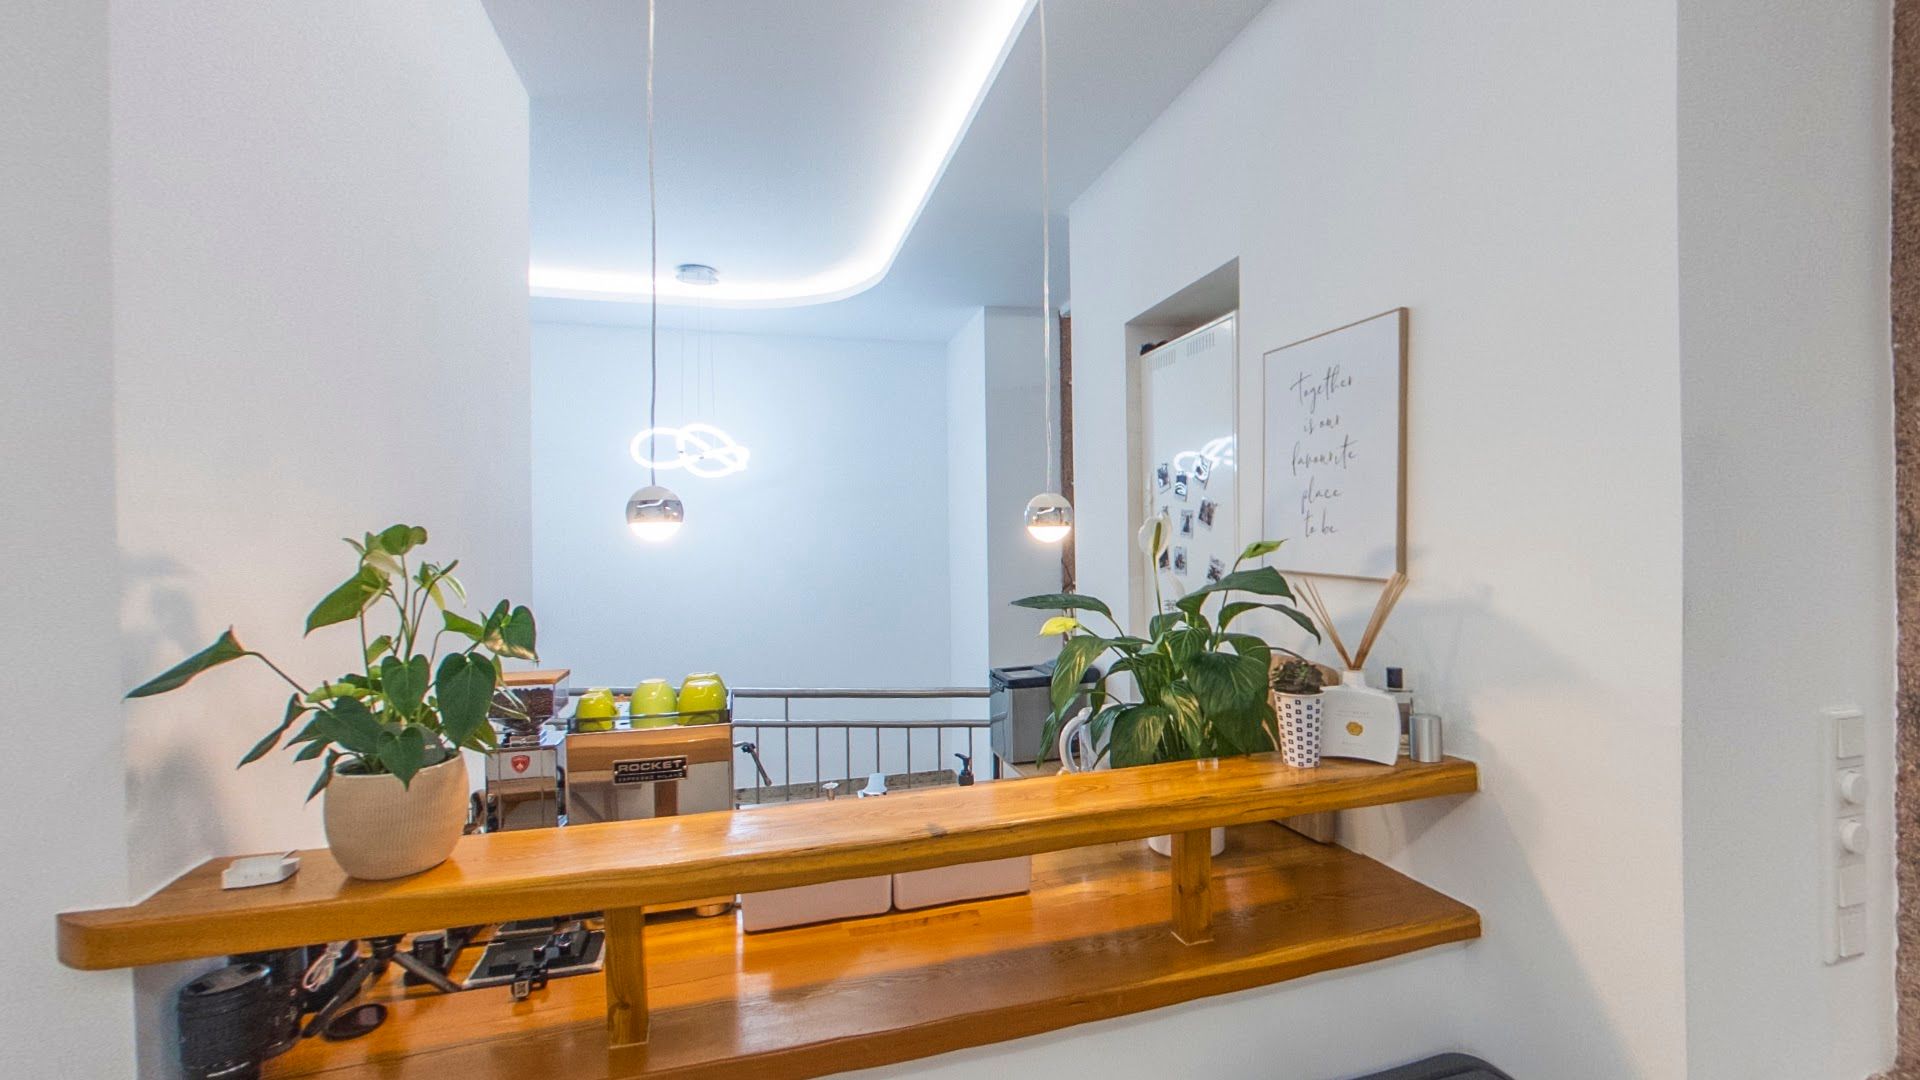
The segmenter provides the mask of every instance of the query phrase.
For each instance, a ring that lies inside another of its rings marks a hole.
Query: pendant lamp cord
[[[650,332],[648,448],[650,486],[657,485],[656,462],[658,375],[658,308],[657,203],[655,182],[654,102],[655,36],[655,0],[648,0],[647,18],[646,115],[648,193],[649,197],[650,287]]]
[[[1044,447],[1047,491],[1056,491],[1054,476],[1056,461],[1054,428],[1056,420],[1053,404],[1054,376],[1051,357],[1052,317],[1050,298],[1050,216],[1048,59],[1045,0],[1038,0],[1037,9],[1040,60],[1039,71],[1040,168],[1042,203],[1042,317],[1041,321],[1043,384],[1043,402],[1046,438]]]

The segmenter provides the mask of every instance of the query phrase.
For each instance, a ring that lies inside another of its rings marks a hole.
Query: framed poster
[[[1284,572],[1379,580],[1405,570],[1407,309],[1400,308],[1264,353],[1264,461],[1263,536],[1286,541],[1271,563]]]

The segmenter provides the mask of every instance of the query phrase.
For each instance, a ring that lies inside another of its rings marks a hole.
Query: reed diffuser
[[[1327,689],[1322,696],[1321,756],[1357,758],[1391,765],[1398,759],[1400,746],[1399,706],[1391,695],[1365,685],[1363,667],[1409,579],[1397,572],[1389,579],[1356,646],[1350,652],[1333,621],[1328,607],[1310,580],[1297,582],[1302,600],[1343,664],[1341,684]]]

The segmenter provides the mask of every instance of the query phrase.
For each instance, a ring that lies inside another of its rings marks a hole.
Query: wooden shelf
[[[1043,852],[1326,811],[1472,792],[1478,775],[1470,762],[1382,765],[1330,760],[1317,769],[1290,769],[1273,754],[904,792],[875,800],[846,800],[465,837],[447,864],[389,883],[348,880],[324,849],[303,852],[301,871],[287,882],[233,892],[218,888],[224,858],[199,867],[137,906],[60,915],[59,954],[64,964],[83,969],[125,967],[346,939],[591,910],[630,909],[707,897]]]
[[[1135,841],[1036,856],[1033,894],[755,935],[740,935],[732,918],[648,920],[644,933],[653,1039],[646,1045],[609,1051],[603,981],[590,975],[557,981],[524,1003],[511,1003],[504,988],[443,996],[403,995],[394,974],[368,996],[394,1008],[388,1024],[362,1040],[336,1045],[311,1038],[269,1065],[270,1077],[320,1076],[328,1080],[387,1080],[455,1076],[468,1080],[554,1076],[577,1080],[614,1077],[806,1077],[909,1060],[1276,982],[1479,936],[1475,911],[1347,849],[1313,843],[1270,822],[1233,829],[1226,852],[1213,862],[1213,940],[1188,947],[1167,932],[1172,865]]]

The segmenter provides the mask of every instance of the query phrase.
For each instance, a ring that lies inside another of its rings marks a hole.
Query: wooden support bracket
[[[1213,937],[1211,925],[1212,903],[1211,888],[1212,866],[1210,829],[1200,829],[1172,834],[1173,933],[1182,944],[1195,945],[1211,941]]]
[[[645,917],[641,907],[606,910],[605,915],[604,967],[609,1048],[614,1050],[648,1042],[649,1029],[643,932]]]

